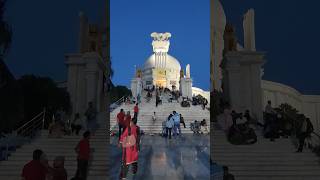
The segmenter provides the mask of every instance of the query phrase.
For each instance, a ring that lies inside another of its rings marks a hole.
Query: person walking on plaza
[[[119,113],[117,115],[117,121],[119,129],[119,140],[120,138],[120,137],[122,133],[123,132],[125,127],[124,126],[125,118],[125,114],[123,109],[121,109]]]
[[[134,176],[137,173],[138,169],[138,159],[140,139],[140,131],[138,126],[136,126],[133,120],[131,120],[129,125],[125,130],[121,136],[119,143],[119,144],[122,148],[122,162],[120,175],[120,179],[126,179],[130,165],[132,166],[132,172]]]
[[[166,125],[166,134],[167,138],[171,139],[171,135],[172,129],[174,126],[174,121],[172,117],[174,116],[171,114],[170,114],[167,120]]]
[[[90,133],[91,132],[87,131],[83,134],[83,139],[79,142],[75,149],[78,155],[77,158],[77,169],[75,177],[76,178],[84,180],[86,180],[87,177],[88,165],[89,160],[90,156],[90,141],[89,143],[90,137]]]
[[[136,122],[138,120],[138,116],[139,110],[138,103],[136,103],[136,105],[134,107],[134,115],[133,120],[134,118]],[[137,124],[137,122],[134,123]]]

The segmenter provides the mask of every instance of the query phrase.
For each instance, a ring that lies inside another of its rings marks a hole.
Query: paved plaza
[[[209,135],[198,135],[188,134],[178,137],[173,137],[171,140],[158,136],[143,135],[141,139],[141,149],[139,154],[138,173],[133,177],[130,170],[127,179],[144,180],[142,179],[153,180],[163,180],[167,179],[174,180],[178,180],[182,179],[189,180],[198,179],[196,180],[210,179],[210,164],[209,160],[210,156]],[[111,161],[112,163],[110,168],[111,179],[114,180],[119,179],[121,156],[121,150],[117,145],[117,137],[111,137]]]

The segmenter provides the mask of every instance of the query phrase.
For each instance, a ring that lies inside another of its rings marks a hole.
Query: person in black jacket
[[[303,147],[305,142],[306,137],[309,137],[313,131],[313,126],[309,118],[303,118],[303,121],[300,128],[300,132],[298,133],[299,145],[298,150],[295,152],[299,152],[299,153],[303,151]]]

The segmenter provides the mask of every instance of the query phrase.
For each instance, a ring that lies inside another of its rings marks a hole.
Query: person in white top
[[[154,112],[152,116],[152,125],[154,126],[157,119],[156,112]],[[154,135],[153,131],[151,134],[152,135]]]
[[[156,116],[156,112],[154,112],[154,115],[153,113],[152,118],[153,122],[155,122],[157,118]]]

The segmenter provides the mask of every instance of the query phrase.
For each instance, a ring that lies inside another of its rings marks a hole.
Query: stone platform
[[[201,135],[185,134],[185,135],[174,137],[171,140],[158,136],[143,135],[141,139],[141,148],[139,156],[138,169],[138,173],[133,177],[130,170],[127,179],[131,180],[135,179],[136,180],[163,180],[167,179],[174,180],[190,180],[195,179],[199,180],[210,179],[210,164],[209,160],[210,152],[210,147],[209,143],[210,137],[209,135]],[[112,137],[110,146],[111,152],[111,166],[109,170],[110,178],[112,180],[119,180],[121,156],[121,150],[117,145],[117,137]]]

